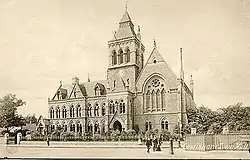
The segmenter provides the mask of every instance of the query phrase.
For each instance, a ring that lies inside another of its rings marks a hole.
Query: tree
[[[2,98],[0,98],[0,127],[6,128],[8,130],[9,127],[16,126],[21,126],[25,123],[23,123],[23,118],[17,114],[17,108],[26,104],[24,101],[17,98],[16,95],[12,94],[8,94]]]
[[[37,123],[38,121],[38,120],[35,115],[34,113],[31,117],[31,115],[27,115],[24,119],[25,119],[25,123]]]

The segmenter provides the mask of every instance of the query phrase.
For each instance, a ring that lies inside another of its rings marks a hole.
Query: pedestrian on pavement
[[[153,142],[153,150],[154,152],[157,148],[158,140],[156,136],[157,135],[154,135]]]
[[[47,136],[47,143],[48,147],[50,144],[49,145],[50,138],[51,137]]]
[[[150,148],[152,144],[152,142],[150,138],[148,137],[147,136],[146,143],[147,149],[147,153],[149,153]]]
[[[161,134],[158,141],[158,145],[156,151],[161,151],[161,147],[160,149],[162,142],[163,139]]]

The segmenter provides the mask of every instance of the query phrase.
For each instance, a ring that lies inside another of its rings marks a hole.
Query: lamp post
[[[181,148],[180,137],[181,139],[181,134],[180,121],[178,117],[178,147]]]

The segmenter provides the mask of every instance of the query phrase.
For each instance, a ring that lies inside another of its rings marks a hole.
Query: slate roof
[[[126,11],[121,20],[119,23],[120,24],[119,28],[114,34],[114,38],[111,40],[116,40],[129,37],[136,36],[136,34],[134,30],[134,26],[132,22],[128,12]],[[121,25],[124,23],[130,23],[127,25]]]
[[[121,20],[120,23],[127,22],[127,21],[131,21],[131,19],[127,11],[126,11]]]
[[[81,91],[84,96],[89,96],[87,97],[95,96],[95,87],[97,84],[100,88],[100,89],[104,91],[105,92],[102,92],[106,94],[106,90],[107,80],[99,80],[101,81],[96,81],[81,83],[80,82],[79,87]],[[67,97],[68,99],[70,95],[69,95],[72,91],[72,90],[74,87],[74,85],[70,84],[65,84],[67,85],[63,85],[58,89],[64,92],[65,93],[67,93]]]

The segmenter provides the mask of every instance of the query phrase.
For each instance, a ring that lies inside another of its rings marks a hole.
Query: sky
[[[62,80],[62,84],[70,84],[73,76],[78,76],[81,82],[86,82],[89,72],[91,80],[100,80],[105,79],[108,65],[108,47],[107,42],[113,38],[113,32],[118,29],[118,24],[124,13],[126,3],[131,18],[135,26],[135,31],[140,24],[142,38],[142,42],[145,46],[146,50],[144,54],[145,62],[153,48],[153,41],[156,40],[158,50],[175,74],[179,76],[180,66],[180,48],[183,48],[183,53],[185,80],[188,85],[192,73],[195,85],[195,101],[198,106],[203,105],[214,110],[218,108],[241,102],[245,105],[250,105],[250,74],[249,70],[250,66],[250,0],[156,0],[127,0],[42,0],[0,0],[0,98],[9,93],[16,94],[18,98],[23,99],[27,104],[19,108],[19,114],[25,115],[30,114],[48,116],[48,98],[52,98]]]

